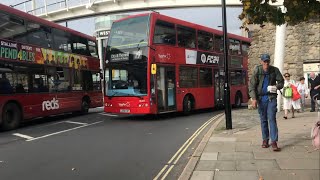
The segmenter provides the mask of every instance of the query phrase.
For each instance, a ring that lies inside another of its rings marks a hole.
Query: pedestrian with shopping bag
[[[300,95],[297,90],[297,88],[294,81],[290,79],[290,75],[289,73],[285,73],[284,76],[285,78],[283,92],[282,91],[283,99],[284,119],[287,119],[288,117],[288,111],[291,110],[292,110],[292,118],[296,117],[295,116],[294,112],[296,111],[294,110],[298,110],[301,108],[299,98],[300,100]]]
[[[281,73],[278,68],[270,65],[270,54],[261,54],[261,60],[260,65],[256,66],[251,77],[249,85],[249,94],[252,100],[252,107],[254,108],[258,107],[258,111],[260,116],[262,137],[263,141],[262,142],[262,148],[269,148],[269,139],[271,139],[271,144],[273,151],[281,151],[277,144],[278,140],[278,128],[276,120],[277,106],[277,90],[283,89],[284,80]]]

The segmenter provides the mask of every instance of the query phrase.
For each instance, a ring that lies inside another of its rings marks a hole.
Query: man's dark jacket
[[[259,66],[256,66],[253,72],[253,74],[250,80],[249,87],[249,94],[252,99],[257,100],[259,101],[263,95],[262,92],[262,87],[265,74],[264,74],[263,70],[262,65],[257,65]],[[278,68],[273,66],[269,66],[267,74],[268,72],[269,76],[269,86],[276,86],[278,90],[282,89],[284,85],[284,81],[283,77]],[[269,99],[275,98],[277,97],[277,93],[268,93]]]

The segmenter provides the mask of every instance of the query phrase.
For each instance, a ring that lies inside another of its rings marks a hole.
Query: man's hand
[[[252,106],[253,108],[257,108],[257,100],[252,100]]]

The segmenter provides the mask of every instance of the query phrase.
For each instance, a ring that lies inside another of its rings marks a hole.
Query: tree
[[[286,9],[286,11],[282,12],[281,8],[270,4],[277,2],[277,0],[240,0],[243,5],[243,10],[239,17],[240,20],[243,20],[242,28],[246,28],[248,31],[247,26],[250,24],[258,24],[262,25],[264,23],[271,23],[275,25],[281,25],[287,23],[290,25],[294,25],[307,20],[314,18],[319,18],[320,10],[320,0],[283,0],[283,5]]]

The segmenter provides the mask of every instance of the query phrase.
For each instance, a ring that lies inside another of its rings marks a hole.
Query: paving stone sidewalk
[[[223,119],[213,132],[206,145],[194,169],[190,179],[193,180],[320,180],[320,150],[314,150],[311,141],[310,135],[311,129],[318,118],[318,112],[310,112],[296,113],[296,118],[291,118],[291,113],[287,120],[283,119],[283,112],[277,113],[277,120],[279,131],[279,142],[280,152],[273,152],[271,148],[261,148],[261,134],[259,118],[257,110],[238,109],[232,111],[233,130],[225,130],[225,120]]]

